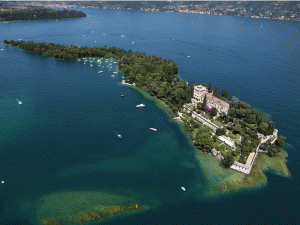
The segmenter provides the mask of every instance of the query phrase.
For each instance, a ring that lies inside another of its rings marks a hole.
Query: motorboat
[[[112,63],[116,63],[118,62],[114,62]]]
[[[112,73],[117,74],[117,72],[114,72]]]
[[[93,64],[90,64],[90,66],[93,66]]]
[[[18,104],[21,105],[22,103],[22,101],[18,101]]]
[[[180,188],[184,191],[185,191],[187,190],[183,187]]]
[[[98,73],[103,73],[103,71],[98,71]]]
[[[125,97],[125,94],[122,94],[121,97]]]
[[[153,128],[148,128],[153,131],[157,131],[157,129]]]
[[[110,76],[115,77],[115,75],[112,75]]]
[[[135,107],[139,108],[144,107],[146,106],[144,104],[140,104]]]
[[[118,136],[119,138],[123,138],[122,137],[119,133]]]

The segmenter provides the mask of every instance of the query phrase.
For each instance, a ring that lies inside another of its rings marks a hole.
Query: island
[[[57,10],[42,8],[26,8],[24,9],[16,10],[0,11],[0,22],[6,21],[25,20],[45,20],[60,19],[79,18],[86,17],[86,14],[80,11],[70,10]]]
[[[137,205],[116,205],[102,206],[97,209],[97,211],[91,211],[78,213],[75,217],[75,218],[70,221],[67,222],[61,219],[53,218],[49,218],[42,221],[43,225],[57,225],[72,224],[77,222],[84,223],[89,223],[100,220],[108,216],[116,215],[122,213],[133,211],[142,210],[144,206],[140,206],[136,204]]]
[[[163,59],[157,56],[152,56],[137,52],[126,51],[117,47],[85,47],[73,45],[67,46],[50,43],[38,43],[31,41],[10,41],[4,40],[4,44],[19,47],[24,50],[55,58],[72,60],[84,57],[112,58],[117,60],[118,70],[123,73],[125,78],[122,83],[138,89],[163,102],[165,106],[169,108],[172,114],[176,116],[177,121],[183,124],[189,133],[190,139],[197,150],[199,156],[206,155],[214,156],[219,159],[219,166],[223,168],[222,172],[230,169],[238,172],[230,178],[226,179],[220,184],[221,189],[229,190],[252,186],[258,186],[266,184],[266,177],[263,172],[270,169],[285,177],[290,175],[286,162],[287,153],[282,149],[285,145],[286,138],[279,135],[274,123],[262,112],[253,108],[248,104],[241,101],[234,95],[228,96],[228,89],[219,90],[216,85],[213,89],[211,84],[188,82],[177,78],[178,68],[176,63],[171,60]]]

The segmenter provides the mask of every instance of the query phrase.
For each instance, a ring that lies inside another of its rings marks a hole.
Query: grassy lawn
[[[238,135],[232,134],[230,131],[227,136],[234,140],[237,139],[235,140],[239,140],[240,136]]]
[[[188,104],[186,105],[188,109],[189,108],[191,110],[193,110],[194,106],[191,104]]]
[[[210,121],[220,127],[226,125],[224,123],[218,120],[213,121],[213,120]]]

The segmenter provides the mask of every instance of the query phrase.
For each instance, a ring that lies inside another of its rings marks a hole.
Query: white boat
[[[118,136],[119,138],[123,138],[122,137],[119,133]]]
[[[112,63],[116,63],[118,62],[114,62]]]
[[[112,75],[110,76],[115,77],[115,75]]]
[[[153,128],[148,128],[153,131],[157,131],[157,129]]]
[[[4,181],[1,181],[1,183],[4,183]]]
[[[23,103],[20,101],[18,101],[18,104],[21,105]]]
[[[140,104],[135,107],[139,108],[144,107],[146,106],[144,104]]]
[[[98,71],[98,73],[103,73],[103,71]]]
[[[112,73],[117,74],[117,72],[114,72]]]
[[[93,64],[90,64],[90,66],[93,66]]]
[[[185,191],[187,190],[183,187],[180,188],[184,191]]]
[[[1,51],[4,51],[2,48]]]
[[[123,76],[122,78],[124,79],[126,77]]]

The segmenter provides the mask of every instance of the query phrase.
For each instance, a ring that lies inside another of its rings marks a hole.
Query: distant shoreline
[[[283,20],[300,21],[300,17],[299,13],[300,9],[300,4],[296,2],[273,2],[269,1],[259,2],[246,1],[238,2],[212,2],[198,1],[194,2],[178,1],[169,2],[169,1],[156,2],[150,1],[118,2],[100,1],[101,2],[92,1],[90,2],[57,2],[53,3],[43,2],[16,2],[18,3],[9,2],[2,3],[3,9],[12,8],[21,9],[25,7],[39,7],[62,8],[78,8],[111,9],[134,10],[142,11],[165,12],[175,12],[199,14],[222,15],[252,18]],[[0,4],[0,11],[1,9],[1,2]]]

